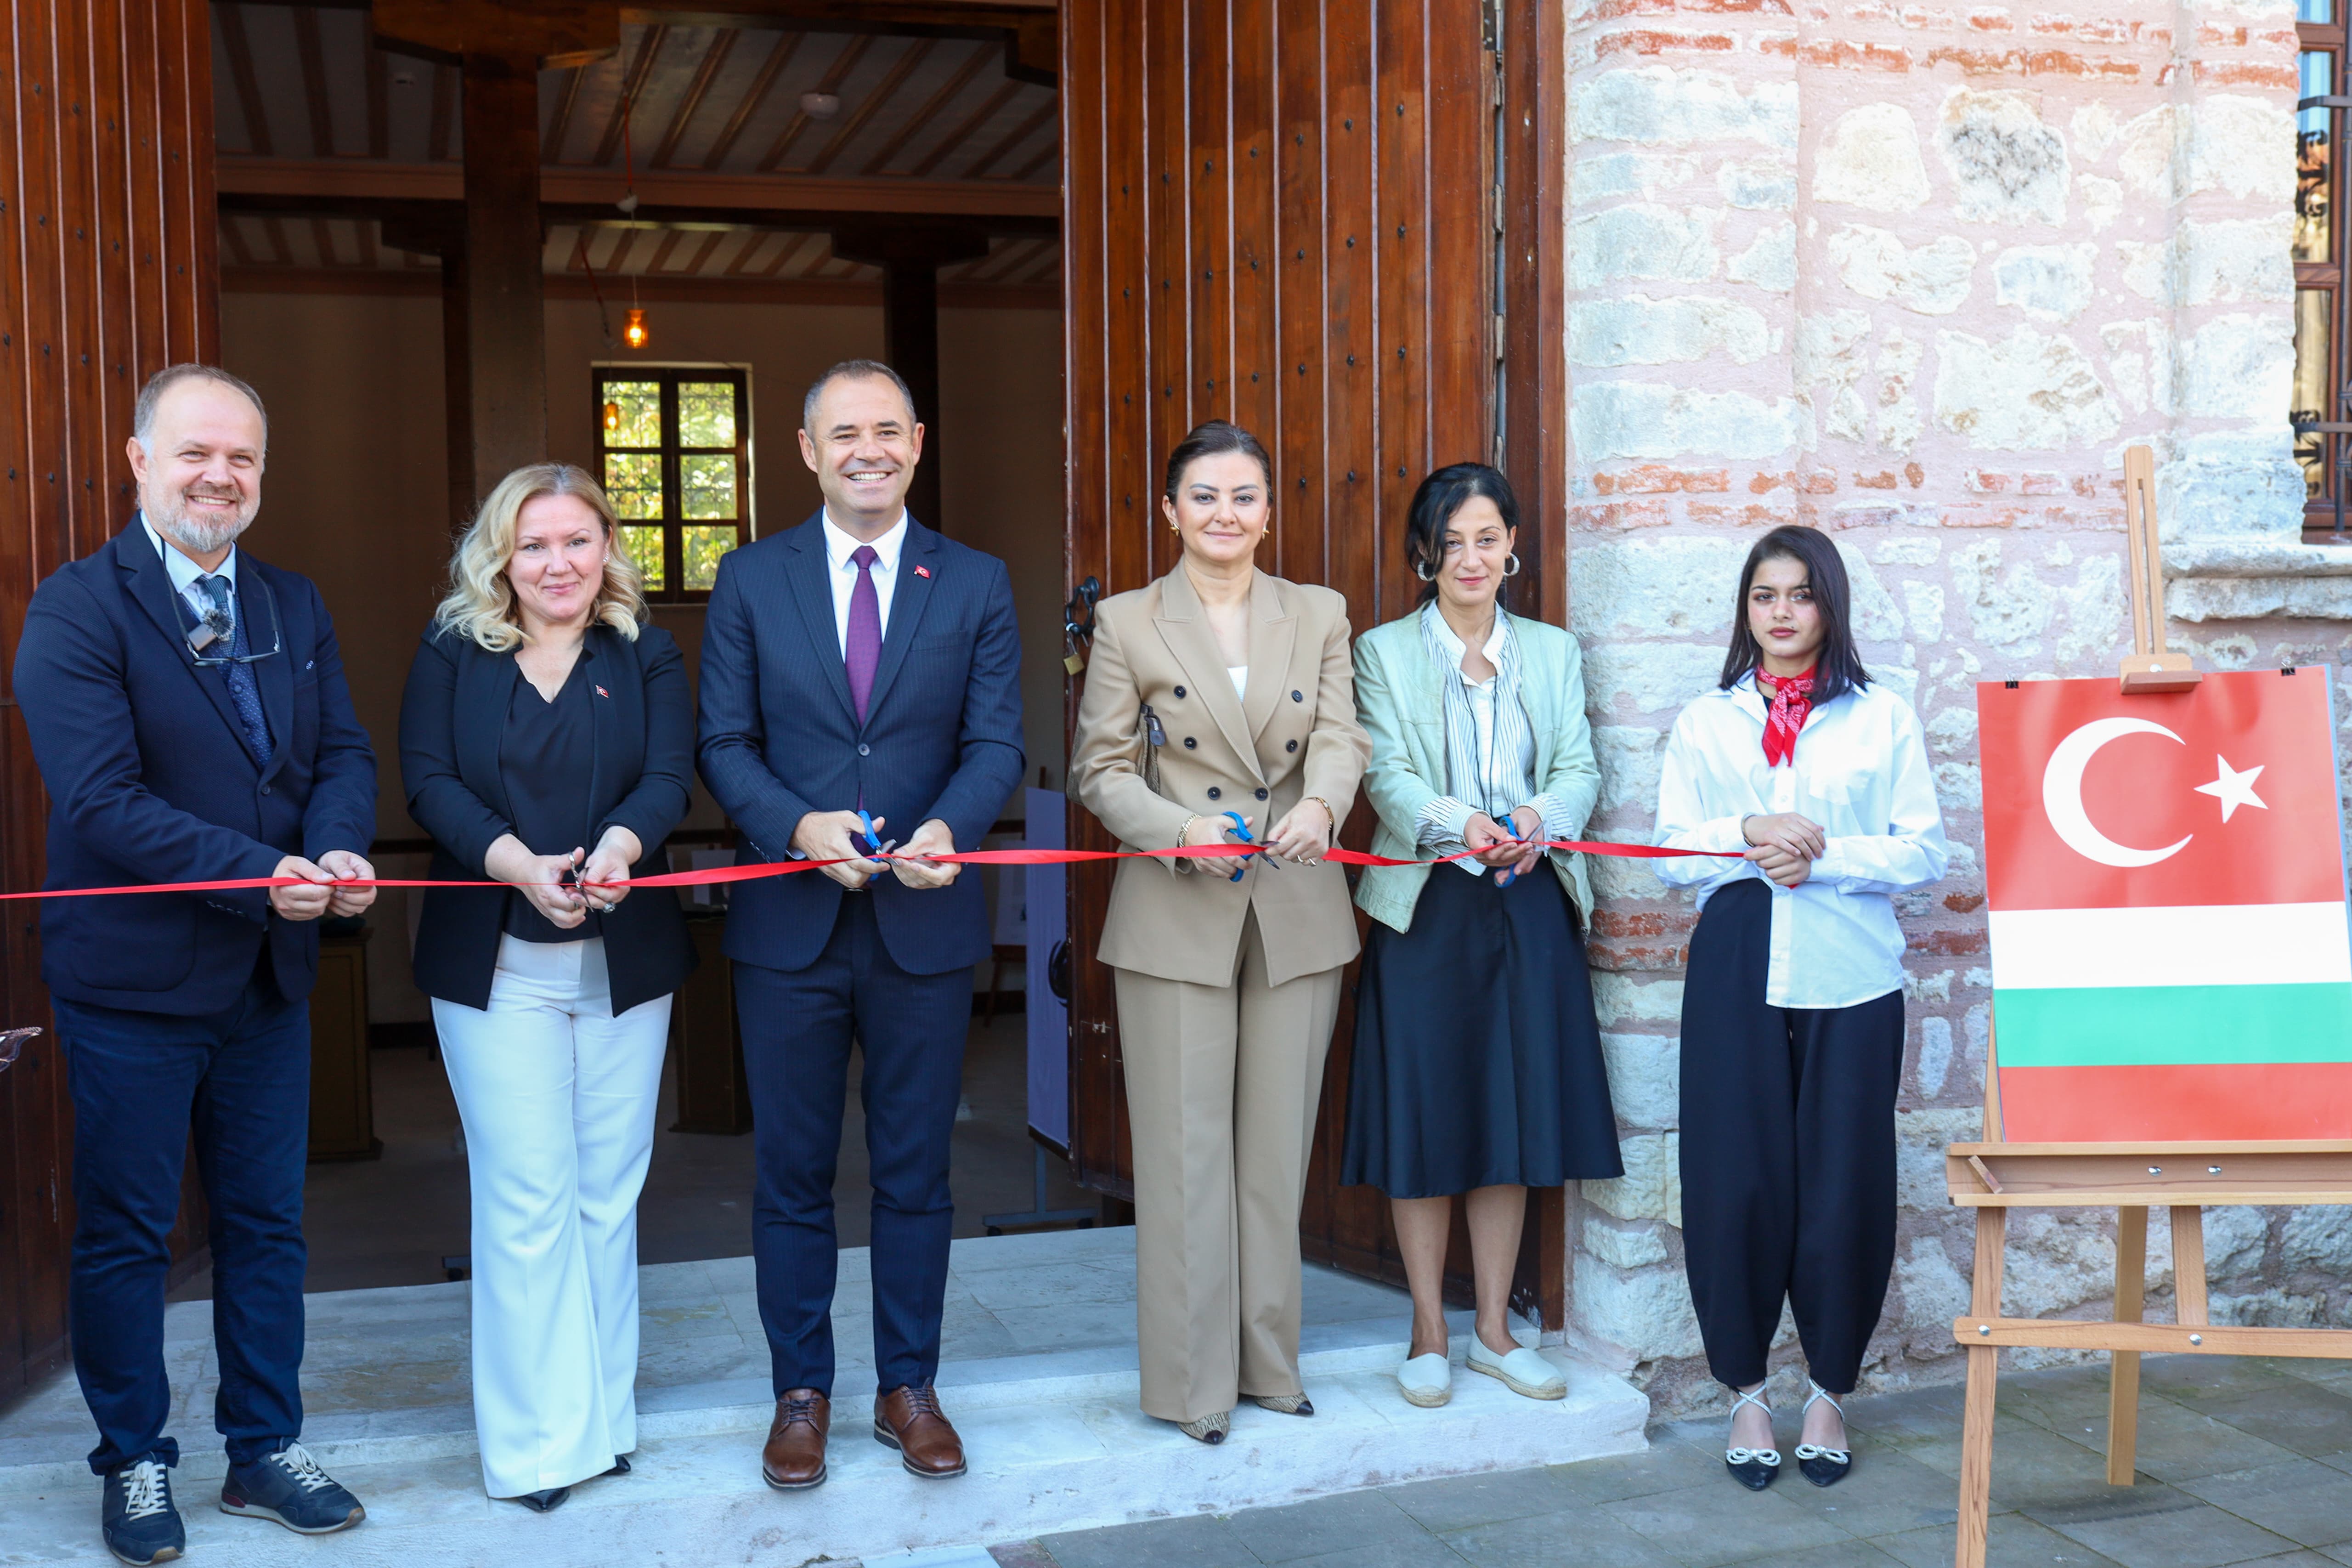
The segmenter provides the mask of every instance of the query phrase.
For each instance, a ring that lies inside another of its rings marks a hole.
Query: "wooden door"
[[[202,0],[0,0],[0,77],[13,88],[0,110],[0,885],[12,891],[39,886],[47,804],[8,679],[26,605],[37,583],[65,562],[89,552],[128,520],[133,508],[123,454],[136,395],[145,377],[173,361],[218,358],[209,14]],[[0,1400],[65,1355],[67,1268],[70,1227],[69,1108],[55,1037],[44,1034],[0,1078]],[[49,1024],[47,998],[39,982],[37,906],[0,905],[0,1025]],[[175,1250],[185,1251],[200,1234],[184,1215]]]
[[[1412,491],[1433,467],[1496,456],[1511,279],[1498,186],[1510,141],[1489,14],[1479,0],[1065,0],[1063,38],[1069,582],[1097,577],[1106,595],[1140,586],[1173,565],[1177,550],[1156,509],[1162,464],[1172,445],[1197,421],[1226,416],[1259,434],[1276,458],[1275,526],[1259,564],[1271,573],[1341,590],[1358,632],[1405,612],[1418,597],[1400,544]],[[1123,1198],[1133,1190],[1110,974],[1078,934],[1072,973],[1072,1162],[1079,1181]],[[1330,1056],[1301,1233],[1309,1255],[1379,1277],[1401,1278],[1383,1198],[1337,1184],[1352,1017],[1344,1007]],[[1072,932],[1098,932],[1108,895],[1108,867],[1072,868]],[[1098,823],[1072,805],[1071,845],[1111,847]],[[1341,837],[1364,847],[1372,815],[1360,800]],[[1544,1211],[1558,1231],[1557,1195]]]

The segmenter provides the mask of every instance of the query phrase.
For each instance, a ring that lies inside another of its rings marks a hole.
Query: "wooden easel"
[[[1985,1568],[1999,1352],[2006,1346],[2105,1351],[2112,1354],[2107,1479],[2116,1486],[2134,1483],[2140,1354],[2160,1352],[2352,1359],[2352,1331],[2217,1326],[2209,1322],[2202,1208],[2226,1205],[2352,1204],[2352,1141],[2181,1143],[2011,1143],[2003,1141],[1996,1046],[1990,1043],[1985,1070],[1985,1142],[1951,1144],[1947,1156],[1948,1196],[1978,1212],[1969,1315],[1954,1321],[1955,1340],[1968,1353],[1955,1568]],[[2118,1214],[2115,1315],[2111,1321],[2007,1319],[2000,1310],[2007,1212],[2019,1207],[2114,1207]],[[2185,654],[2166,652],[2151,452],[2144,446],[2124,454],[2136,652],[2122,662],[2121,685],[2125,693],[2186,689],[2201,679]],[[2169,1209],[2176,1288],[2175,1322],[2143,1321],[2147,1211],[2159,1203]]]

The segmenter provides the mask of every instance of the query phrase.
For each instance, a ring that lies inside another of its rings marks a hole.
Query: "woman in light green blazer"
[[[1358,720],[1372,742],[1363,785],[1379,816],[1374,854],[1422,861],[1468,849],[1471,857],[1448,865],[1365,868],[1355,901],[1373,918],[1359,983],[1342,1181],[1376,1186],[1388,1194],[1413,1300],[1412,1341],[1399,1384],[1412,1404],[1438,1406],[1450,1397],[1451,1365],[1442,1285],[1454,1195],[1465,1198],[1478,1306],[1465,1363],[1532,1398],[1562,1398],[1566,1383],[1552,1363],[1512,1337],[1506,1311],[1529,1187],[1622,1174],[1580,931],[1592,901],[1581,856],[1539,846],[1580,836],[1599,794],[1576,641],[1561,629],[1507,613],[1504,585],[1521,570],[1517,506],[1505,477],[1486,465],[1460,464],[1433,473],[1416,491],[1406,531],[1406,559],[1425,586],[1418,610],[1360,636],[1355,646]]]

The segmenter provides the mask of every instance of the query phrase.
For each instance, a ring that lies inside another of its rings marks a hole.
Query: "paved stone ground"
[[[1962,1393],[1957,1386],[1853,1401],[1856,1472],[1833,1489],[1812,1489],[1789,1463],[1778,1484],[1762,1496],[1740,1491],[1721,1468],[1722,1421],[1712,1419],[1658,1426],[1647,1454],[1541,1469],[1422,1482],[1222,1516],[1173,1518],[998,1546],[990,1552],[1003,1568],[1944,1568],[1952,1562]],[[2001,1379],[1990,1559],[1993,1568],[2201,1568],[2257,1562],[2270,1568],[2320,1568],[2352,1563],[2352,1364],[2154,1356],[2146,1361],[2137,1485],[2120,1489],[2105,1484],[2106,1375],[2104,1367],[2047,1369]],[[1793,1411],[1781,1412],[1783,1451],[1794,1439]]]

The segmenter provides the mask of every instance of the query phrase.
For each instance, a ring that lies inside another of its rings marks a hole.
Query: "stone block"
[[[2312,1205],[2293,1209],[2281,1234],[2281,1261],[2288,1271],[2312,1269],[2341,1276],[2352,1273],[2352,1207]]]
[[[1920,1020],[1920,1044],[1916,1074],[1920,1097],[1931,1100],[1941,1094],[1949,1068],[1953,1047],[1953,1038],[1949,1019],[1927,1016]]]
[[[1849,575],[1852,595],[1849,622],[1856,637],[1864,643],[1898,641],[1904,635],[1904,618],[1864,555],[1861,544],[1847,537],[1834,540]]]
[[[2001,540],[1988,537],[1956,551],[1951,559],[1953,587],[1969,616],[1971,632],[1979,642],[1997,648],[2015,649],[2040,637],[2048,626],[2053,611],[2052,593],[2028,563],[2019,561],[2003,565]]]
[[[1636,1362],[1697,1356],[1704,1349],[1684,1271],[1664,1265],[1630,1270],[1618,1269],[1587,1252],[1580,1251],[1574,1261],[1570,1308],[1580,1330],[1592,1338],[1623,1349]]]
[[[1977,1141],[1982,1129],[1982,1115],[1980,1108],[1933,1108],[1899,1111],[1895,1116],[1897,1148],[1897,1191],[1901,1208],[1938,1213],[1949,1208],[1944,1173],[1945,1150],[1950,1142]]]
[[[1997,305],[2019,307],[2030,319],[2053,323],[2071,322],[2091,302],[2097,247],[2086,241],[2076,244],[2011,247],[1996,258],[1993,271]]]
[[[1937,138],[1938,151],[1958,191],[1955,211],[1960,218],[2000,223],[2063,225],[2072,170],[2063,137],[2042,121],[2035,98],[2023,93],[1957,89],[1944,101]]]
[[[1621,1220],[1661,1220],[1679,1227],[1682,1222],[1681,1189],[1678,1153],[1678,1132],[1638,1133],[1621,1139],[1621,1156],[1626,1173],[1622,1177],[1604,1181],[1586,1180],[1580,1184],[1586,1201]]]
[[[2162,410],[2173,406],[2172,373],[2175,352],[2172,337],[2166,321],[2157,319],[2112,322],[2100,329],[2100,337],[2108,355],[2107,365],[2110,383],[2128,412],[2138,415],[2152,408]]]
[[[1922,315],[1949,315],[1965,304],[1972,284],[1976,254],[1966,239],[1948,235],[1915,248],[1906,247],[1900,237],[1889,230],[1861,225],[1845,225],[1831,237],[1827,247],[1828,259],[1846,286],[1867,300],[1891,300]]]
[[[2275,416],[2277,410],[2289,406],[2294,370],[2293,321],[2286,313],[2264,315],[2233,314],[2213,319],[2179,344],[2174,375],[2178,412],[2193,416],[2252,418]]]
[[[1620,1121],[1633,1128],[1671,1130],[1679,1126],[1679,1040],[1675,1036],[1612,1033],[1601,1036],[1613,1107]]]
[[[2137,192],[2168,201],[2180,193],[2182,157],[2188,123],[2172,105],[2158,105],[2123,125],[2119,132],[2121,149],[2117,164],[2126,184]]]
[[[1794,223],[1782,223],[1767,226],[1731,263],[1726,274],[1732,281],[1748,283],[1772,292],[1788,293],[1794,289],[1796,278],[1795,245],[1796,234]]]
[[[1613,197],[1633,195],[1644,196],[1694,181],[1698,175],[1698,160],[1689,155],[1617,153],[1577,159],[1570,176],[1571,202],[1579,206]]]
[[[1595,813],[1605,813],[1627,806],[1639,807],[1645,815],[1654,813],[1665,732],[1651,726],[1596,726],[1592,731],[1593,748],[1601,780]]]
[[[2259,1268],[2269,1242],[2269,1211],[2249,1205],[2229,1205],[2206,1209],[2201,1216],[2210,1280],[2224,1280]]]
[[[1764,318],[1749,307],[1700,295],[1655,299],[1637,294],[1623,297],[1579,300],[1570,307],[1569,350],[1570,363],[1601,367],[1696,362],[1720,353],[1741,364],[1751,363],[1767,353],[1770,339]]]
[[[2186,139],[2188,192],[2216,190],[2282,203],[2291,200],[2295,188],[2294,114],[2287,102],[2237,95],[2215,95],[2199,99],[2190,111]]]
[[[1816,201],[1859,205],[1879,212],[1912,211],[1926,204],[1931,193],[1915,122],[1909,110],[1898,103],[1882,102],[1848,110],[1833,123],[1816,153],[1811,194]]]
[[[2290,458],[2284,423],[2267,432],[2214,432],[2179,441],[2158,469],[2158,514],[2168,543],[2184,538],[2299,542],[2305,488],[2301,469]]]
[[[1589,1212],[1584,1217],[1580,1232],[1580,1245],[1583,1249],[1617,1270],[1631,1270],[1666,1261],[1670,1254],[1655,1224],[1619,1225]]]
[[[1785,458],[1805,446],[1805,409],[1792,398],[1765,399],[1745,392],[1707,392],[1655,383],[1601,380],[1583,384],[1575,392],[1570,417],[1580,461],[1590,464],[1619,458],[1662,458],[1692,454],[1742,461]]]
[[[2294,285],[2292,254],[2294,217],[2284,210],[2274,216],[2252,219],[2209,220],[2183,219],[2174,236],[2174,300],[2190,306],[2242,300],[2283,303],[2293,299]]]
[[[1944,635],[1944,589],[1940,584],[1915,580],[1904,582],[1903,588],[1906,609],[1916,637],[1929,643],[1940,642]]]
[[[1672,714],[1717,684],[1724,657],[1722,648],[1675,643],[1594,642],[1589,643],[1582,665],[1589,711],[1595,719],[1622,714]],[[1729,574],[1711,586],[1715,608],[1711,619],[1703,606],[1696,606],[1690,624],[1694,631],[1727,630],[1738,593],[1736,560]],[[1579,550],[1572,573],[1571,606],[1578,605],[1586,592],[1582,563],[1586,551]]]
[[[1717,168],[1716,181],[1718,191],[1729,206],[1748,210],[1787,211],[1796,206],[1797,179],[1792,163],[1780,160],[1767,161],[1727,161]]]
[[[2021,325],[1998,345],[1966,333],[1947,331],[1937,334],[1938,362],[1933,397],[1936,424],[1981,448],[2055,450],[2103,441],[2118,430],[2121,419],[2114,400],[2089,361],[2069,336],[2043,335]],[[2283,385],[2270,406],[2285,407]]]
[[[1604,1030],[1629,1021],[1679,1023],[1684,984],[1679,980],[1643,980],[1632,975],[1597,969],[1591,975],[1597,1021]]]
[[[1570,624],[1598,660],[1605,644],[1628,637],[1713,637],[1725,626],[1739,589],[1739,575],[1748,546],[1738,539],[1681,536],[1642,536],[1586,545],[1576,552]]]
[[[1713,279],[1720,267],[1720,210],[1682,208],[1636,201],[1577,216],[1570,225],[1570,273],[1572,285],[1582,289],[1622,279],[1652,279],[1694,282]]]
[[[2084,175],[2076,182],[2086,225],[2093,234],[2102,233],[2122,215],[2125,191],[2119,182],[2103,176]]]
[[[1655,66],[1604,71],[1580,79],[1571,98],[1570,133],[1572,141],[1616,141],[1686,146],[1743,141],[1793,150],[1797,142],[1798,103],[1794,81],[1763,81],[1744,91],[1736,79],[1722,72]]]
[[[1938,1235],[1913,1236],[1895,1264],[1895,1283],[1901,1296],[1886,1317],[1907,1326],[1915,1354],[1948,1354],[1953,1349],[1950,1323],[1969,1310],[1970,1285]]]

